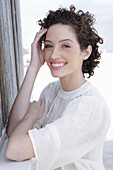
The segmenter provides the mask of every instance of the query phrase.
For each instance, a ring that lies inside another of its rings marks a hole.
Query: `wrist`
[[[28,66],[28,71],[32,72],[37,74],[40,68],[41,67],[39,67],[34,64],[35,65],[31,64]]]

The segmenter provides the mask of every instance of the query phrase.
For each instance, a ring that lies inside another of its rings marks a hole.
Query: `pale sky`
[[[60,5],[67,8],[72,4],[74,4],[77,10],[81,9],[84,11],[88,11],[94,14],[96,18],[96,22],[95,27],[99,33],[99,35],[103,37],[104,39],[104,43],[101,47],[101,49],[104,49],[108,51],[113,51],[112,43],[113,33],[113,0],[20,0],[21,14],[22,31],[23,45],[26,48],[30,48],[30,45],[32,42],[35,34],[39,29],[38,25],[36,25],[36,21],[44,18],[49,10],[55,10],[59,8],[61,6]]]

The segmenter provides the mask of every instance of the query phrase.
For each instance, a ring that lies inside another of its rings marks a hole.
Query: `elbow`
[[[9,144],[8,144],[6,149],[6,153],[5,154],[6,158],[14,161],[19,161],[17,162],[22,161],[23,161],[22,156],[21,158],[21,154],[18,149],[18,145],[16,148],[13,144],[12,146]]]
[[[24,160],[21,160],[19,156],[21,154],[16,153],[13,151],[9,149],[6,149],[6,158],[14,161],[19,161],[17,162],[22,161]]]
[[[23,158],[22,160],[19,153],[12,152],[11,150],[6,150],[6,158],[10,160],[19,162],[24,161]]]
[[[8,147],[6,150],[6,158],[11,160],[18,161],[16,157],[14,152],[12,152]]]

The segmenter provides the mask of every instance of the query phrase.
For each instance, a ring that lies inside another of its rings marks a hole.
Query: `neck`
[[[61,85],[63,90],[66,91],[71,91],[75,90],[85,83],[86,81],[84,77],[82,76],[84,75],[82,75],[78,77],[71,75],[73,76],[60,78]]]

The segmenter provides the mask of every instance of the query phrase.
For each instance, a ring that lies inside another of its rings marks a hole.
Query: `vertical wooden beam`
[[[18,90],[20,86],[23,79],[23,65],[22,60],[20,56],[23,56],[22,44],[21,29],[20,25],[21,25],[20,13],[20,7],[19,0],[10,0],[11,4],[11,8],[12,22],[13,33],[13,37],[15,48],[14,47],[15,59],[16,70],[17,86]]]
[[[3,125],[4,127],[7,122],[7,119],[13,102],[16,96],[20,86],[23,79],[23,62],[22,47],[21,28],[20,13],[20,9],[19,0],[1,0],[0,3],[0,89],[0,95],[1,99],[0,108],[0,114],[2,113],[2,117],[1,115],[0,116],[3,120]]]
[[[0,109],[1,107],[0,112],[0,131],[1,133],[4,124],[6,124],[7,118],[7,114],[6,99],[6,95],[4,87],[4,80],[3,73],[4,75],[3,60],[3,53],[2,48],[3,50],[2,44],[0,41]],[[2,39],[1,30],[0,28],[0,39]],[[2,114],[3,113],[5,114]]]

